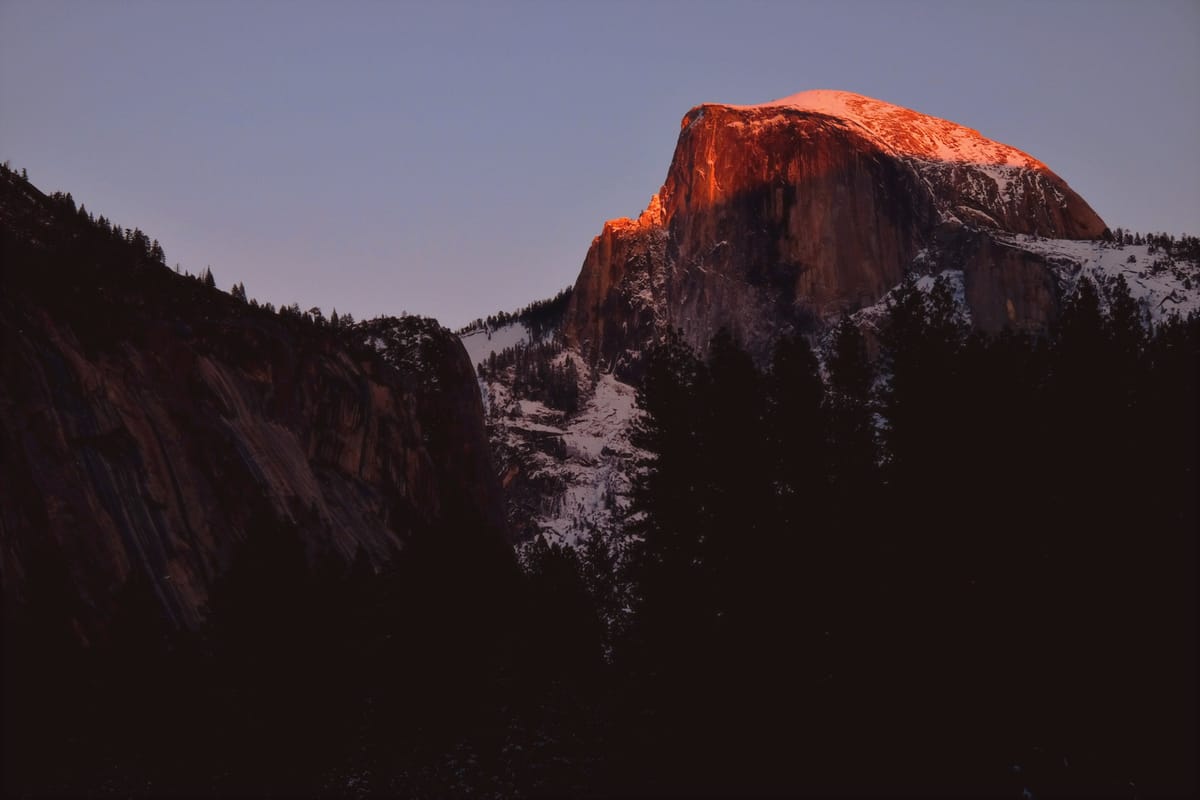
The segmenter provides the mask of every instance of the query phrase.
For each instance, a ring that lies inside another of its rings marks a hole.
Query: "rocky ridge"
[[[102,630],[121,586],[134,574],[146,576],[173,623],[189,627],[202,619],[209,592],[241,541],[258,529],[286,527],[298,533],[312,557],[326,555],[348,563],[360,554],[378,569],[421,532],[461,536],[503,551],[501,499],[494,478],[474,372],[458,339],[433,321],[414,318],[376,320],[336,330],[301,315],[276,315],[149,262],[65,202],[6,172],[0,194],[5,270],[0,303],[0,490],[0,571],[7,608],[19,608],[32,589],[28,582],[50,560],[65,570],[76,627],[83,638]]]

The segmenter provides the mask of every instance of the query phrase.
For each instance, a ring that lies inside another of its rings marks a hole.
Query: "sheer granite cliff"
[[[577,280],[565,324],[566,339],[594,360],[620,370],[635,363],[647,342],[665,327],[681,328],[690,344],[701,348],[722,325],[727,327],[760,358],[780,334],[811,329],[847,310],[878,302],[921,254],[925,269],[963,269],[974,318],[985,329],[1038,327],[1054,315],[1057,302],[1046,275],[990,237],[989,232],[1087,239],[1104,236],[1105,224],[1065,182],[1034,158],[958,125],[851,93],[809,92],[759,106],[700,105],[686,114],[666,182],[637,220],[610,220],[593,242]]]
[[[209,591],[241,541],[258,528],[286,526],[301,536],[311,556],[332,556],[348,562],[360,553],[376,566],[384,564],[417,534],[453,536],[507,557],[499,488],[493,475],[475,374],[458,339],[428,319],[379,320],[336,330],[298,315],[276,315],[174,273],[98,227],[60,197],[46,197],[10,172],[0,194],[5,270],[0,303],[0,568],[6,607],[15,608],[26,600],[37,565],[49,559],[66,571],[77,628],[84,638],[103,626],[119,588],[135,573],[144,573],[175,625],[193,625],[202,618]]]

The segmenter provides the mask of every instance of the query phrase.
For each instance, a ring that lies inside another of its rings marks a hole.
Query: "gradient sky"
[[[404,311],[433,315],[449,326],[546,296],[573,282],[592,238],[609,217],[636,216],[665,178],[682,115],[700,102],[758,103],[811,88],[847,89],[959,122],[1038,157],[1067,180],[1113,226],[1200,234],[1200,1],[1128,2],[668,2],[424,3],[376,2],[0,0],[0,154],[45,191],[66,190],[90,209],[161,240],[169,260],[195,273],[210,264],[221,288],[242,280],[252,298],[371,315]]]

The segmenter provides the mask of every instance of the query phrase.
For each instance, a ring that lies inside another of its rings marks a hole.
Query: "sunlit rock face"
[[[168,617],[179,626],[200,622],[211,592],[244,538],[261,529],[291,528],[314,559],[322,554],[348,563],[360,555],[377,567],[392,559],[419,533],[464,537],[469,546],[495,547],[497,564],[506,556],[501,498],[492,467],[475,373],[458,338],[428,319],[385,320],[338,331],[256,309],[160,266],[95,265],[88,249],[73,252],[69,243],[83,226],[59,214],[40,192],[13,182],[0,188],[0,220],[7,263],[0,299],[0,566],[6,608],[19,608],[31,594],[46,593],[46,574],[58,574],[60,598],[83,638],[102,632],[123,584],[133,575],[147,576]]]
[[[900,280],[920,253],[925,268],[964,270],[975,320],[984,328],[1035,327],[1054,315],[1056,301],[1042,274],[982,241],[968,247],[954,231],[1034,234],[1061,239],[1097,238],[1107,230],[1102,220],[1065,182],[1034,158],[959,125],[850,93],[815,91],[756,106],[700,105],[687,113],[665,184],[638,220],[608,221],[586,256],[567,315],[566,337],[594,360],[620,369],[633,369],[649,338],[667,328],[681,328],[688,342],[700,348],[725,325],[761,360],[779,334],[818,328],[843,311],[872,304]],[[955,241],[955,247],[943,252],[938,243]]]

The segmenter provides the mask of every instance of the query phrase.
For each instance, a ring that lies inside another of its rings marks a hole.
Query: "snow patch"
[[[959,319],[966,325],[971,325],[971,312],[966,300],[965,277],[962,270],[945,270],[935,274],[922,274],[916,280],[916,288],[927,297],[938,280],[948,281],[958,312]],[[890,290],[875,304],[863,308],[852,314],[852,319],[860,329],[881,333],[888,316],[890,304],[894,296],[900,290],[900,284]],[[920,270],[928,261],[930,256],[927,251],[921,250],[914,260],[914,268]],[[821,351],[827,351],[834,328],[830,327],[823,337]]]
[[[502,472],[511,467],[519,468],[523,479],[541,490],[536,506],[527,503],[529,525],[550,540],[575,546],[594,529],[607,532],[619,529],[628,511],[633,476],[643,454],[632,445],[629,438],[638,415],[635,388],[608,374],[600,374],[593,385],[585,386],[591,393],[578,412],[569,417],[536,401],[513,398],[503,379],[486,384],[492,409],[488,421],[495,448],[509,464],[500,464]],[[578,353],[566,349],[557,358],[579,358]]]
[[[566,480],[566,491],[558,504],[557,513],[542,522],[552,537],[573,545],[593,528],[612,529],[628,507],[632,470],[638,452],[628,440],[637,414],[635,389],[610,375],[601,375],[596,383],[593,395],[580,413],[568,421],[563,433],[566,455],[562,477]]]
[[[1119,245],[1093,240],[1046,239],[1017,234],[998,234],[995,238],[1009,246],[1039,255],[1052,267],[1063,297],[1073,293],[1080,278],[1086,275],[1101,288],[1123,275],[1132,295],[1153,324],[1174,316],[1185,317],[1200,310],[1200,264],[1180,259],[1173,259],[1160,249],[1147,245]]]
[[[461,335],[460,339],[466,349],[473,368],[486,361],[492,352],[499,353],[506,349],[530,341],[529,332],[524,325],[517,321],[494,329],[480,328]]]

